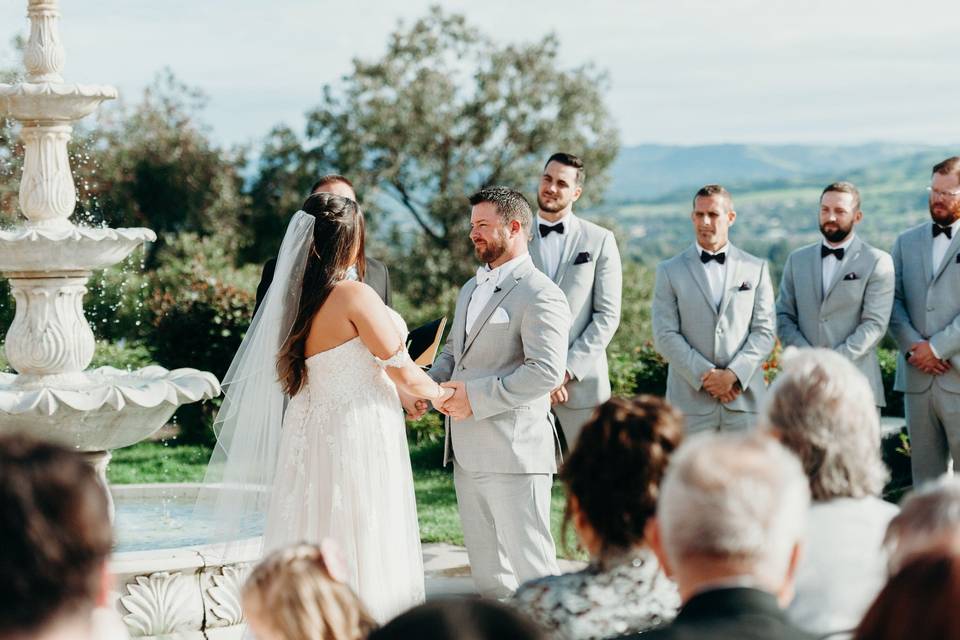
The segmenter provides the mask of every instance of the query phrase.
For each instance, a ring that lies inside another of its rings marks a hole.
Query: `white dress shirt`
[[[835,255],[830,255],[821,258],[822,278],[822,289],[821,293],[824,297],[832,284],[841,263]],[[843,242],[836,246],[832,246],[824,239],[821,245],[831,249],[844,249],[844,261],[849,257],[849,247],[854,240],[855,234],[851,233]]]
[[[705,271],[710,290],[715,308],[719,310],[720,305],[722,301],[726,272],[726,262],[722,265],[714,260],[702,264]],[[728,245],[715,252],[708,251],[699,245],[699,243],[695,243],[698,255],[705,253],[712,255],[719,253],[727,253]]]
[[[479,315],[486,306],[499,286],[519,264],[530,259],[529,254],[524,253],[491,270],[487,264],[477,269],[477,285],[472,294],[467,308],[465,329],[467,334],[469,335]]]
[[[932,247],[932,261],[933,273],[937,272],[943,260],[952,241],[953,240],[942,233],[933,238]],[[956,238],[960,228],[960,218],[949,225],[952,229],[952,238]]]
[[[546,273],[551,279],[555,279],[563,253],[566,241],[570,234],[571,228],[574,223],[574,216],[572,213],[555,222],[549,222],[537,215],[534,232],[540,234],[539,228],[541,224],[552,227],[562,223],[564,227],[564,233],[553,232],[545,237],[540,236],[540,256]]]

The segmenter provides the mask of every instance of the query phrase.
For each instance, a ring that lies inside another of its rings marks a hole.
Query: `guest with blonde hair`
[[[784,358],[784,369],[769,391],[764,417],[765,426],[799,457],[809,480],[812,498],[806,536],[806,553],[797,570],[796,595],[787,612],[794,623],[810,631],[823,634],[853,630],[886,578],[886,558],[881,540],[889,522],[897,513],[897,508],[879,497],[889,474],[880,455],[880,424],[872,387],[862,372],[848,359],[831,349],[789,349]]]
[[[270,554],[253,570],[242,590],[243,609],[249,625],[258,640],[363,640],[377,626],[346,582],[346,571],[336,546],[329,538],[319,545],[299,544],[280,549]]]

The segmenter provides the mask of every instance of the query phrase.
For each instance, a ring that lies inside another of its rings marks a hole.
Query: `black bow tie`
[[[540,236],[543,238],[547,237],[550,233],[555,232],[562,234],[564,233],[564,225],[562,222],[552,226],[544,224],[539,224],[539,228]]]
[[[725,252],[722,252],[714,254],[710,254],[705,251],[701,251],[700,259],[703,264],[706,264],[712,260],[716,261],[719,265],[724,265],[726,256]]]
[[[821,258],[824,258],[830,255],[834,255],[838,261],[842,261],[845,253],[845,249],[841,247],[842,248],[831,248],[825,245],[821,245]]]
[[[932,226],[932,234],[934,238],[941,234],[945,234],[948,239],[952,239],[952,226],[948,226],[944,227],[934,223]]]

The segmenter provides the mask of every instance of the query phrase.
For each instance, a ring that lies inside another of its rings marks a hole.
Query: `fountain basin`
[[[239,590],[253,565],[259,560],[261,544],[259,523],[255,523],[234,542],[228,544],[211,542],[216,523],[193,510],[200,484],[184,483],[180,484],[149,484],[112,486],[111,491],[117,511],[116,522],[117,548],[110,561],[110,568],[116,579],[113,605],[125,623],[132,638],[154,639],[175,637],[179,640],[240,640],[244,629]]]
[[[12,85],[0,83],[0,111],[6,111],[12,118],[28,124],[32,122],[55,123],[65,124],[76,121],[94,112],[103,101],[117,98],[118,94],[115,88],[105,85],[90,85],[49,82],[31,83],[25,82]]]
[[[150,436],[166,423],[180,405],[209,399],[220,395],[220,385],[213,374],[188,368],[170,370],[157,366],[149,366],[135,371],[126,371],[108,367],[62,376],[21,376],[0,373],[0,431],[19,431],[88,452],[101,451],[129,446]]]
[[[147,242],[156,241],[156,235],[152,230],[144,228],[96,228],[69,225],[62,227],[25,226],[0,231],[0,272],[12,274],[29,274],[36,278],[45,273],[68,272],[86,272],[103,269],[123,261],[133,250]]]

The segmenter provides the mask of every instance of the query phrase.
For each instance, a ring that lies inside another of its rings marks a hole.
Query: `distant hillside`
[[[873,143],[853,146],[797,145],[740,145],[736,144],[691,146],[642,145],[623,148],[611,168],[611,180],[607,195],[608,203],[618,203],[654,200],[677,191],[694,189],[708,182],[737,186],[773,181],[814,178],[824,180],[842,179],[878,163],[931,153],[947,156],[959,151],[955,148],[902,144]]]

